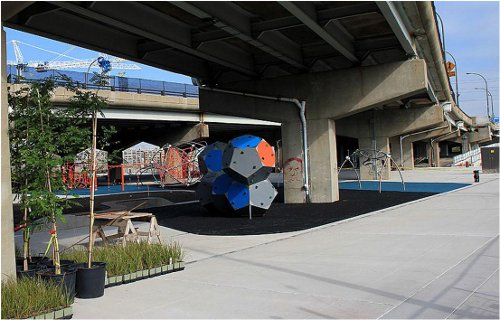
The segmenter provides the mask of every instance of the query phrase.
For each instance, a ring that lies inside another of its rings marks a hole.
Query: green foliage
[[[105,262],[108,277],[127,274],[141,270],[154,268],[169,264],[171,258],[173,262],[183,261],[184,256],[184,252],[179,243],[175,242],[168,244],[150,244],[143,241],[138,243],[129,243],[124,247],[120,245],[107,245],[94,248],[93,255],[95,261]],[[81,248],[74,248],[61,254],[62,259],[73,260],[77,262],[87,262],[87,251]]]
[[[1,283],[1,315],[2,319],[19,319],[31,317],[38,315],[65,308],[71,304],[70,300],[64,293],[62,287],[55,284],[53,282],[45,281],[35,278],[24,277],[15,281],[11,279]]]
[[[51,96],[55,87],[54,79],[47,78],[42,81],[33,83],[15,92],[9,92],[8,102],[11,109],[9,116],[9,130],[13,191],[19,198],[21,210],[28,210],[29,214],[22,222],[27,224],[24,230],[25,234],[29,235],[34,221],[38,219],[53,223],[54,228],[57,217],[62,218],[63,210],[73,204],[67,198],[58,196],[53,192],[58,191],[68,192],[61,173],[61,166],[68,161],[73,162],[77,153],[91,146],[91,119],[106,107],[106,101],[95,92],[90,91],[82,92],[70,79],[66,77],[67,88],[74,93],[69,106],[62,108],[55,108],[51,101]],[[111,138],[116,132],[115,128],[101,128],[103,132],[99,140],[101,145],[107,147],[111,146]],[[101,75],[94,80],[99,83],[105,80],[105,75]],[[29,243],[29,237],[22,238]]]

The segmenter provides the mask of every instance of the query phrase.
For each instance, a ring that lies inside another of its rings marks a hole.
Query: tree
[[[76,153],[93,145],[93,151],[96,145],[92,143],[97,135],[97,125],[93,126],[92,140],[89,131],[89,121],[93,124],[97,122],[97,115],[106,105],[105,100],[99,97],[97,93],[80,91],[73,83],[71,79],[62,77],[66,82],[67,88],[75,93],[69,106],[65,108],[55,108],[51,102],[50,97],[55,85],[54,79],[48,78],[9,94],[9,105],[11,109],[9,116],[9,135],[10,141],[13,190],[19,198],[21,208],[24,212],[22,224],[24,243],[23,247],[24,269],[27,270],[27,262],[29,255],[29,242],[31,230],[37,221],[44,220],[51,225],[51,239],[48,245],[52,247],[52,257],[56,274],[60,274],[59,247],[56,222],[58,217],[62,219],[63,210],[72,204],[68,198],[60,196],[69,194],[60,169],[64,162],[73,161]],[[106,138],[110,138],[115,129],[103,128],[107,132]],[[102,139],[102,143],[107,145],[106,139]],[[95,81],[101,81],[102,75]]]

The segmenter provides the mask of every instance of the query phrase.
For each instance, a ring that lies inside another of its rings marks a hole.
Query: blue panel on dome
[[[222,160],[223,150],[219,150],[215,149],[209,151],[205,158],[205,163],[208,169],[214,172],[217,172],[222,170]]]
[[[245,135],[234,138],[230,141],[230,145],[231,144],[236,148],[254,148],[260,143],[262,139],[259,137],[251,135]]]
[[[217,195],[222,195],[226,193],[231,184],[234,180],[229,176],[226,174],[222,174],[216,178],[215,179],[212,184],[212,194]]]
[[[238,182],[234,182],[229,188],[227,192],[227,197],[230,203],[234,210],[237,210],[248,206],[250,201],[249,192],[248,186],[242,184]]]

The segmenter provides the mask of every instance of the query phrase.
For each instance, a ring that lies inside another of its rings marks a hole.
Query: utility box
[[[483,173],[498,173],[499,171],[499,160],[500,162],[499,153],[499,146],[494,146],[496,147],[482,147],[481,150],[481,157],[482,169]]]

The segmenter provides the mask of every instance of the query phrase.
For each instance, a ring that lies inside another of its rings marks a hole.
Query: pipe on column
[[[269,100],[280,102],[286,102],[294,104],[299,110],[299,116],[301,124],[302,130],[302,146],[304,157],[304,174],[303,178],[304,180],[303,189],[305,193],[306,201],[308,204],[310,201],[309,176],[309,168],[307,132],[307,123],[305,115],[305,109],[306,101],[300,101],[296,98],[278,97],[255,94],[229,90],[206,87],[198,87],[200,89],[229,94],[244,96],[254,98]]]
[[[400,161],[402,167],[403,165],[403,146],[402,144],[403,140],[411,136],[415,135],[432,131],[449,127],[449,125],[445,125],[447,126],[443,126],[435,128],[425,130],[418,132],[413,133],[398,137],[400,138]]]

